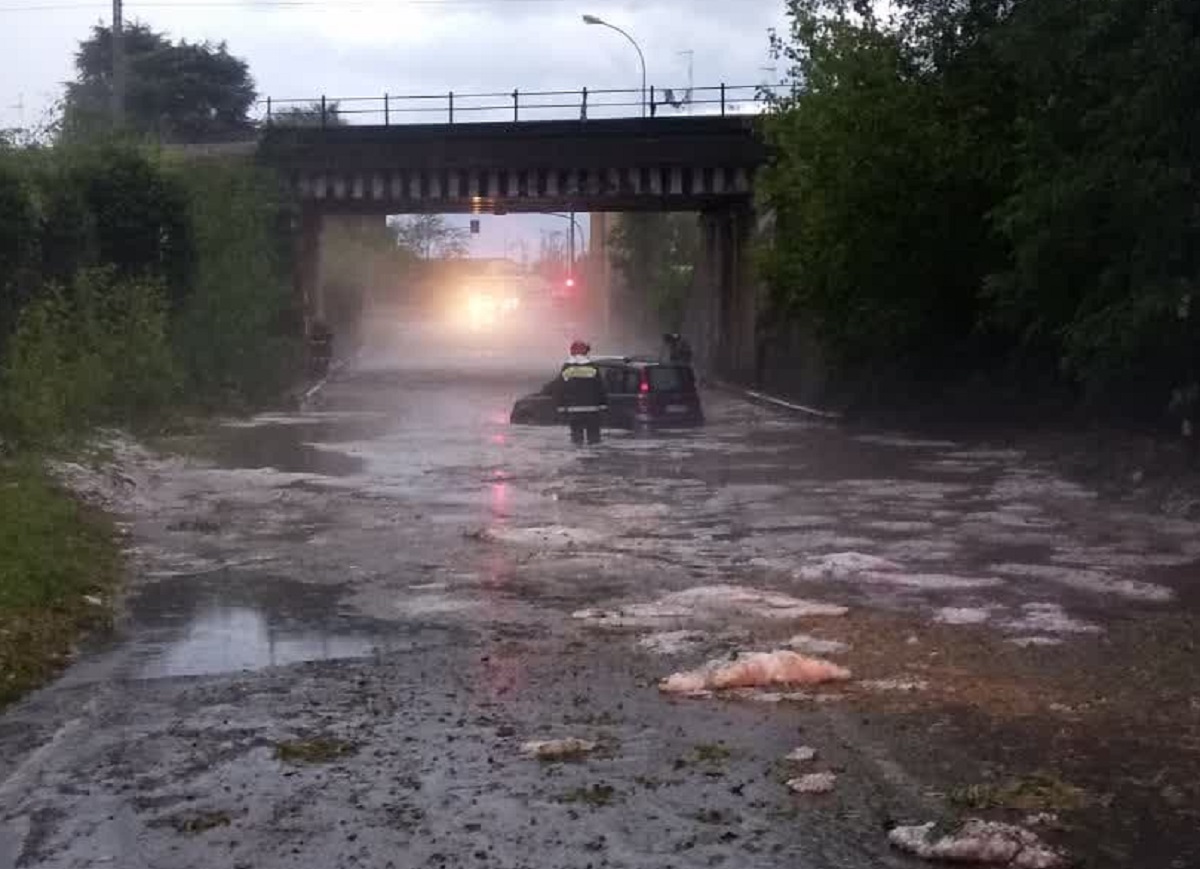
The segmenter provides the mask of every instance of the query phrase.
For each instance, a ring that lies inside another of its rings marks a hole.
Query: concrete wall
[[[700,216],[701,240],[685,331],[694,348],[697,368],[705,377],[715,377],[738,384],[757,387],[806,402],[820,403],[829,397],[831,383],[825,357],[812,329],[805,324],[779,322],[771,316],[767,288],[757,276],[754,264],[754,244],[761,236],[774,230],[770,215],[757,215],[747,207],[706,212]]]

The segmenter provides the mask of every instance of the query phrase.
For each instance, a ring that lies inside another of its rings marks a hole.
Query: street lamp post
[[[642,79],[641,94],[641,100],[642,116],[645,117],[647,112],[647,103],[646,96],[647,92],[646,73],[646,67],[643,52],[635,39],[624,30],[593,15],[585,14],[581,17],[585,24],[603,26],[611,29],[621,34],[631,43],[637,52],[639,58]]]

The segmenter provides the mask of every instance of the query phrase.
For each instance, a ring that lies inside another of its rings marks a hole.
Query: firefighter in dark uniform
[[[679,333],[665,333],[663,336],[664,350],[661,355],[664,361],[687,365],[692,364],[692,348],[685,338]]]
[[[557,384],[558,410],[565,415],[570,427],[572,440],[576,445],[585,443],[600,444],[602,414],[607,410],[607,396],[600,370],[589,358],[590,346],[584,341],[574,341],[570,348],[570,358],[563,364]]]

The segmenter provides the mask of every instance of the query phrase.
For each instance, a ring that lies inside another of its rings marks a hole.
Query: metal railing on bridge
[[[284,99],[265,98],[257,103],[261,121],[267,125],[324,127],[367,124],[388,126],[410,123],[507,122],[526,120],[601,119],[698,115],[751,115],[763,113],[775,100],[790,93],[792,84],[719,85],[709,87],[626,89],[595,89],[492,92],[486,93],[394,94],[366,97],[327,97]]]

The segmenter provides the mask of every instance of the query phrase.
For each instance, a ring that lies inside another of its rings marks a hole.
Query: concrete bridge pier
[[[759,303],[759,288],[754,273],[751,246],[755,224],[753,210],[747,206],[703,211],[700,216],[700,244],[685,324],[686,334],[693,346],[697,366],[703,375],[725,377],[744,382],[754,381],[757,353],[756,331]]]
[[[296,250],[293,281],[298,298],[302,300],[306,333],[314,320],[323,320],[327,316],[321,273],[321,243],[325,219],[323,214],[317,207],[303,206],[300,211],[298,231],[296,235]]]

